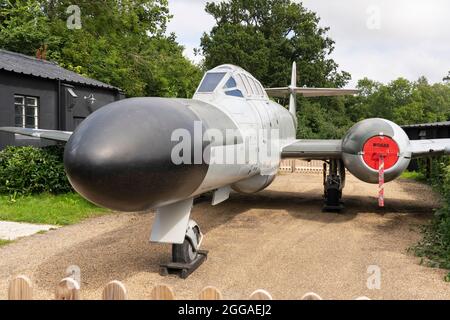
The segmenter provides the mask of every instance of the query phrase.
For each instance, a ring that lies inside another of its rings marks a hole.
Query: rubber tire
[[[172,251],[172,256],[173,262],[177,263],[188,264],[192,263],[197,257],[198,253],[193,249],[192,245],[189,240],[185,239],[184,243],[180,245],[181,244],[173,244]]]
[[[330,188],[327,193],[327,205],[334,206],[339,206],[341,197],[340,196],[340,192],[339,190],[334,188]]]

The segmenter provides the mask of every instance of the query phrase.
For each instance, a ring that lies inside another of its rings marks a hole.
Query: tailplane
[[[297,73],[296,62],[294,62],[292,67],[292,71],[291,84],[289,87],[271,88],[265,89],[268,95],[272,97],[283,98],[290,97],[289,110],[292,115],[296,118],[297,114],[297,98],[296,100],[297,95],[301,95],[305,97],[330,97],[335,96],[354,95],[359,93],[359,90],[351,89],[329,88],[315,88],[297,87]]]

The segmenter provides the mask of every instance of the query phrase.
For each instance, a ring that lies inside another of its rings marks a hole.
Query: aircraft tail
[[[296,120],[297,118],[297,95],[295,89],[296,87],[297,89],[297,73],[296,62],[293,62],[292,70],[291,83],[289,90],[290,99],[289,108],[290,113],[293,115]]]
[[[352,89],[330,88],[315,88],[297,87],[297,73],[296,62],[293,62],[292,71],[291,84],[289,87],[271,88],[267,88],[265,89],[268,95],[272,97],[285,98],[289,95],[290,99],[289,108],[290,113],[297,119],[297,95],[301,95],[305,97],[330,97],[335,96],[354,95],[359,93],[359,90]]]

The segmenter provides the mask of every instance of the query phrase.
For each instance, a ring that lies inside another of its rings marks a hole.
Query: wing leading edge
[[[60,131],[53,130],[33,129],[13,127],[0,127],[0,132],[3,132],[27,136],[55,141],[63,142],[67,142],[72,134],[72,132]]]
[[[411,151],[414,158],[424,157],[434,155],[450,155],[450,139],[436,139],[434,140],[419,140],[411,141]]]
[[[317,160],[340,159],[342,156],[342,140],[297,140],[297,141],[285,147],[282,152],[282,158],[293,158],[313,160]],[[417,158],[424,157],[442,155],[450,155],[450,139],[437,139],[433,140],[415,140],[410,143],[410,150],[413,158]]]
[[[342,152],[342,140],[299,140],[284,148],[282,152],[282,158],[296,158],[301,159],[320,160],[337,159],[341,158]]]
[[[290,87],[283,87],[281,88],[269,88],[265,89],[268,95],[272,97],[284,98],[293,93],[296,94],[301,95],[305,97],[330,97],[337,96],[354,95],[359,93],[359,90],[347,89],[320,88],[312,88]]]

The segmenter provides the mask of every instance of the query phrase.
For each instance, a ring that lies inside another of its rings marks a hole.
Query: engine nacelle
[[[410,141],[403,129],[396,124],[390,121],[382,119],[369,119],[360,122],[351,128],[343,141],[342,149],[343,151],[343,160],[346,167],[351,173],[359,179],[365,182],[375,184],[379,182],[380,155],[384,158],[385,182],[389,182],[399,177],[408,167],[411,160]]]
[[[233,190],[240,193],[247,194],[251,194],[259,192],[265,189],[270,186],[275,179],[277,175],[268,176],[258,175],[239,182],[233,185],[232,186]]]

